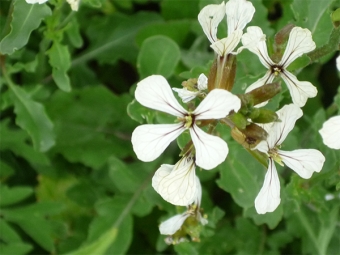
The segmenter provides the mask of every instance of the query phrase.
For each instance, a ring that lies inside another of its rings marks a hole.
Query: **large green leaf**
[[[89,49],[79,57],[74,59],[72,63],[73,66],[78,65],[92,59],[97,59],[102,63],[114,63],[119,59],[123,59],[130,62],[135,62],[137,57],[138,49],[135,43],[135,37],[139,30],[148,24],[154,21],[158,21],[161,19],[158,15],[150,13],[139,13],[131,17],[117,13],[113,15],[104,18],[96,19],[94,18],[90,25],[87,29],[87,33],[91,42]]]
[[[173,73],[180,59],[180,50],[178,46],[174,41],[167,37],[163,36],[152,36],[144,41],[141,48],[138,58],[137,64],[141,78],[144,78],[150,75],[157,74],[163,75],[165,78],[170,77]]]
[[[14,110],[16,114],[16,122],[22,129],[26,130],[31,137],[33,142],[34,148],[42,152],[49,150],[55,143],[55,137],[53,129],[53,124],[49,117],[45,111],[44,105],[33,100],[30,97],[23,89],[17,86],[13,85],[11,88],[13,100],[15,105]]]
[[[234,142],[228,143],[230,150],[227,160],[219,167],[221,175],[221,179],[217,180],[217,184],[223,189],[230,193],[233,198],[237,204],[246,209],[254,206],[254,200],[260,189],[260,186],[264,179],[265,170],[264,166],[263,166],[254,159],[248,160],[244,160],[251,157],[249,153],[238,144]]]
[[[104,233],[97,239],[93,242],[78,249],[78,250],[67,253],[69,255],[81,255],[90,254],[103,255],[107,254],[107,250],[111,244],[115,241],[117,234],[117,228],[113,228],[108,230],[108,231]]]
[[[53,68],[52,73],[53,78],[57,85],[60,89],[68,93],[71,89],[70,81],[67,72],[70,66],[70,55],[68,49],[68,47],[63,45],[56,41],[55,41],[50,49],[47,53],[49,56],[49,62]]]
[[[314,41],[315,41],[317,46],[321,46],[327,42],[332,29],[332,23],[330,17],[330,13],[329,9],[331,4],[335,0],[310,1],[308,0],[294,0],[291,5],[296,21],[296,25],[304,28],[308,28],[312,32]]]
[[[14,51],[19,49],[27,44],[30,35],[32,31],[39,27],[41,20],[47,16],[51,15],[51,11],[49,7],[45,4],[29,4],[22,0],[14,0],[14,8],[12,16],[11,29],[10,33],[1,41],[0,46],[0,52],[3,54],[12,54]]]

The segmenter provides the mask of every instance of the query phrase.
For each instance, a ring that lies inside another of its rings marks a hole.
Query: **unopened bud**
[[[242,116],[244,115],[242,114],[238,112],[239,113],[235,113],[229,116],[229,118],[234,124],[237,128],[241,129],[245,129],[247,124],[247,120],[246,117]]]
[[[231,132],[232,137],[239,143],[245,147],[246,148],[254,148],[260,141],[265,140],[267,136],[267,132],[264,129],[253,123],[250,123],[246,128],[241,130],[236,127],[233,128]]]
[[[293,24],[288,24],[279,31],[275,36],[274,50],[274,54],[271,57],[274,62],[278,63],[281,59],[283,55],[284,50],[289,37],[289,35],[294,26]]]
[[[333,26],[336,28],[340,27],[340,8],[337,8],[331,15],[332,23],[333,21]]]
[[[268,109],[262,108],[254,108],[255,111],[251,112],[253,113],[249,116],[253,122],[258,123],[268,123],[275,122],[278,118],[277,114],[275,112]]]
[[[236,73],[236,58],[234,55],[230,54],[223,57],[217,56],[210,70],[209,76],[208,79],[208,90],[210,91],[213,89],[217,88],[226,90],[230,91],[233,87]]]
[[[266,84],[249,92],[244,95],[246,96],[251,97],[247,100],[250,101],[252,100],[253,104],[256,105],[260,103],[265,102],[272,98],[281,91],[281,87],[280,83],[276,82],[277,83],[272,83]]]

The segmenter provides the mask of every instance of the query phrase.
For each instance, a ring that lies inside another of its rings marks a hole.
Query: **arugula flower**
[[[267,212],[272,212],[277,208],[280,203],[280,184],[279,179],[274,161],[283,166],[284,164],[290,168],[303,178],[306,179],[310,178],[314,172],[320,172],[324,163],[325,158],[320,151],[313,149],[300,149],[292,151],[285,151],[280,149],[280,146],[294,126],[297,119],[299,119],[303,114],[301,109],[293,104],[285,105],[285,106],[277,112],[280,122],[276,122],[272,124],[265,126],[268,132],[267,140],[261,142],[254,148],[260,151],[267,154],[269,157],[268,167],[263,186],[260,191],[255,200],[255,206],[256,210],[259,214],[263,214]]]
[[[204,32],[211,43],[211,47],[220,57],[225,56],[232,52],[236,47],[240,41],[242,36],[244,27],[250,22],[253,16],[255,9],[251,2],[244,0],[229,0],[226,5],[223,1],[220,5],[214,4],[208,5],[203,8],[200,12],[198,16],[198,20]],[[228,33],[228,37],[221,39],[217,39],[217,28],[220,22],[221,22],[225,15],[227,15]]]
[[[340,149],[340,116],[334,116],[326,121],[323,125],[319,132],[321,134],[324,144],[333,149]]]
[[[244,47],[257,55],[262,63],[268,70],[265,75],[246,89],[246,93],[273,81],[276,76],[280,76],[285,82],[290,92],[293,103],[300,107],[304,106],[308,98],[316,97],[317,93],[317,90],[310,82],[298,80],[295,75],[294,75],[286,69],[294,60],[303,54],[314,50],[316,46],[312,38],[311,33],[308,29],[304,29],[300,27],[295,27],[291,30],[286,48],[280,63],[274,63],[268,55],[266,43],[265,42],[266,38],[260,27],[254,26],[247,28],[247,32],[242,37],[242,43]]]
[[[195,149],[196,165],[208,170],[212,169],[224,161],[228,153],[228,147],[225,141],[218,137],[206,133],[197,126],[199,120],[220,119],[226,117],[232,111],[236,112],[240,109],[241,103],[238,97],[225,90],[217,89],[212,90],[194,111],[190,112],[184,109],[178,102],[174,96],[169,84],[163,76],[157,75],[153,75],[146,78],[137,84],[137,88],[135,92],[135,97],[138,102],[147,107],[168,113],[177,117],[179,122],[174,124],[148,124],[139,126],[133,131],[131,141],[132,139],[133,148],[137,156],[140,160],[148,162],[157,158],[168,146],[173,141],[185,130],[189,130]]]

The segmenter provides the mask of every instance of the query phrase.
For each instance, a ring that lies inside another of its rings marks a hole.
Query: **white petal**
[[[236,47],[240,41],[242,36],[242,30],[237,30],[232,33],[227,36],[229,37],[224,38],[213,43],[209,46],[220,56],[225,56],[232,52]]]
[[[199,181],[195,174],[195,165],[192,159],[183,158],[174,166],[167,165],[163,165],[156,171],[154,176],[152,180],[152,185],[157,192],[161,195],[164,200],[175,205],[182,206],[187,206],[191,204],[195,201],[197,197],[198,187],[197,181]]]
[[[277,150],[284,164],[293,170],[299,175],[303,178],[307,179],[311,177],[314,172],[320,172],[322,168],[325,161],[325,158],[321,152],[317,150],[313,149],[300,149],[292,151],[287,151]]]
[[[220,5],[214,4],[208,5],[203,8],[200,12],[198,16],[198,20],[204,32],[211,43],[217,41],[217,28],[219,23],[221,22],[225,15],[225,5],[223,1]]]
[[[201,204],[202,194],[202,189],[200,181],[198,177],[196,175],[196,196],[194,200],[194,202],[199,208]]]
[[[161,223],[159,227],[160,233],[163,235],[172,235],[176,233],[182,226],[185,221],[190,215],[189,213],[185,212],[185,213],[178,215],[176,215]]]
[[[239,98],[228,91],[220,89],[213,89],[204,99],[196,109],[193,113],[195,116],[195,120],[210,119],[220,119],[225,117],[233,110],[236,112],[241,108],[241,102]]]
[[[268,155],[268,153],[271,148],[269,146],[267,141],[261,141],[254,149],[260,150],[259,151],[264,153]]]
[[[147,162],[152,161],[158,157],[168,146],[171,142],[179,136],[185,129],[182,123],[176,124],[151,124],[143,125],[139,126],[133,131],[131,141],[132,141],[133,149],[140,160]]]
[[[207,87],[208,83],[208,79],[203,73],[199,75],[197,82],[197,86],[200,91],[205,90],[209,87]]]
[[[336,59],[336,65],[339,72],[340,72],[340,54]]]
[[[274,80],[275,76],[271,74],[271,72],[269,69],[263,77],[259,79],[248,87],[245,92],[247,93],[266,84],[270,83]]]
[[[253,16],[255,11],[254,7],[250,1],[242,0],[229,0],[226,5],[226,10],[228,29],[228,35],[229,35],[234,31],[238,29],[243,30],[246,25],[250,22]]]
[[[292,98],[293,103],[300,107],[302,107],[305,105],[308,98],[312,98],[316,96],[317,95],[317,91],[316,87],[311,84],[310,82],[304,81],[298,81],[296,77],[291,73],[286,70],[284,70],[281,74],[282,79],[284,80],[290,92],[290,94]]]
[[[333,149],[340,149],[340,116],[335,116],[326,121],[323,125],[319,132],[321,134],[324,144]]]
[[[78,11],[79,5],[80,0],[67,0],[67,1],[70,5],[72,10],[74,11]]]
[[[167,81],[163,76],[159,75],[153,75],[144,79],[138,83],[136,88],[135,95],[136,100],[144,106],[171,114],[178,117],[183,117],[187,112],[178,102],[174,96],[170,87]]]
[[[179,97],[181,98],[184,103],[186,103],[194,99],[200,92],[201,91],[195,91],[197,92],[191,91],[190,91],[186,88],[181,89],[177,88],[171,88],[176,92],[177,92]]]
[[[269,58],[266,43],[266,37],[263,33],[261,28],[256,26],[252,26],[247,28],[247,32],[242,36],[242,42],[243,46],[258,56],[261,62],[266,68],[270,69],[270,67],[276,64]]]
[[[286,49],[282,58],[278,65],[283,67],[284,69],[292,63],[295,59],[299,57],[305,53],[307,53],[315,49],[316,45],[312,38],[311,32],[307,29],[306,28],[304,29],[300,27],[294,27],[291,31],[289,37]]]
[[[268,212],[272,212],[277,208],[280,203],[280,184],[277,172],[274,161],[270,158],[268,168],[263,185],[260,191],[255,200],[255,206],[257,213],[262,214],[264,214]]]
[[[290,105],[286,105],[276,112],[280,121],[274,123],[268,133],[267,141],[269,145],[270,148],[274,148],[276,145],[280,145],[286,138],[289,132],[294,128],[295,124],[295,123],[303,114],[302,110],[300,108],[293,104],[288,104]]]
[[[229,151],[227,143],[219,137],[208,134],[203,131],[195,124],[190,128],[190,132],[193,143],[195,147],[196,153],[196,164],[200,167],[204,169],[209,170],[214,168],[225,160]]]

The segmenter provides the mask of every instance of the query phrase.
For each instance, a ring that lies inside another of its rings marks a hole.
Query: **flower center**
[[[276,76],[278,76],[282,71],[282,66],[275,65],[271,67],[271,72]]]
[[[194,121],[194,115],[188,114],[190,115],[185,116],[183,120],[184,122],[184,126],[187,130],[188,129],[193,125]]]
[[[271,158],[273,158],[274,162],[275,161],[282,166],[284,166],[283,161],[282,163],[282,159],[279,154],[276,147],[271,149],[270,149],[268,153]]]

